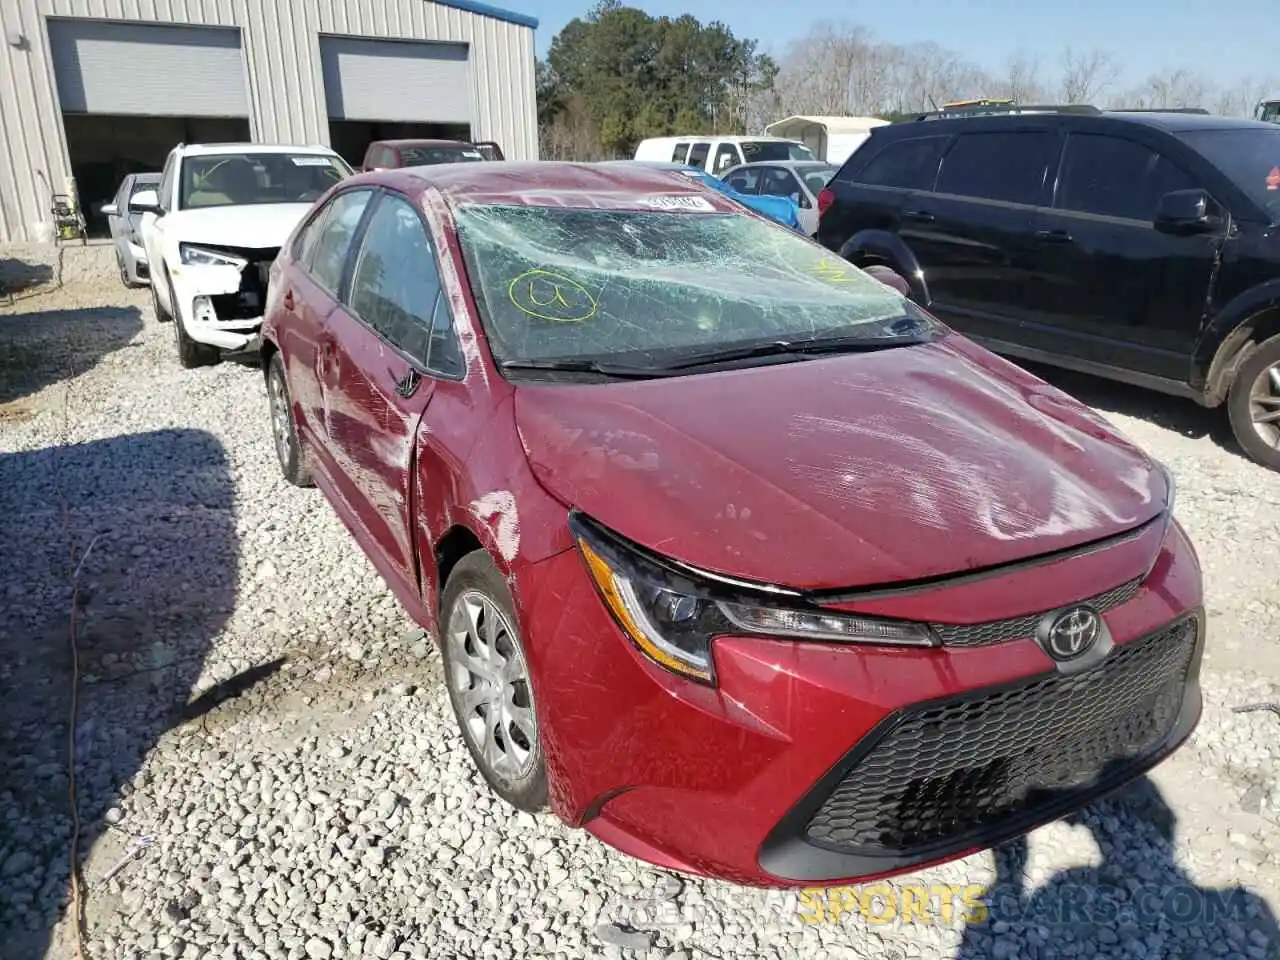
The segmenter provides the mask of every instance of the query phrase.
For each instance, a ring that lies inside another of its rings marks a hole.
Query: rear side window
[[[355,233],[371,196],[370,190],[353,190],[334,197],[321,220],[313,221],[312,228],[319,224],[318,234],[312,246],[305,235],[302,239],[303,248],[306,252],[304,262],[317,283],[336,297],[340,291],[344,269]]]
[[[943,160],[937,186],[937,192],[998,201],[1036,205],[1041,198],[1045,174],[1055,141],[1048,131],[1017,131],[968,133],[960,135]]]
[[[726,180],[727,185],[732,189],[742,194],[756,194],[760,178],[760,172],[759,168],[744,167],[732,173]]]
[[[689,142],[682,142],[675,145],[672,156],[672,162],[684,163],[688,154],[689,146]]]
[[[1153,221],[1160,196],[1173,190],[1190,189],[1196,186],[1191,177],[1158,153],[1139,143],[1110,135],[1072,134],[1068,140],[1059,177],[1055,206],[1060,209],[1145,221]]]
[[[688,159],[688,164],[699,168],[705,168],[710,146],[709,142],[700,142],[692,144]]]
[[[861,171],[853,178],[855,182],[871,185],[909,189],[928,190],[933,189],[939,162],[948,138],[939,136],[907,139],[891,143],[872,158]]]

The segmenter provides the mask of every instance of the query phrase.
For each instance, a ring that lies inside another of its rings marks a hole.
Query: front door
[[[419,600],[419,580],[414,545],[414,477],[415,444],[419,423],[434,393],[436,381],[429,366],[433,322],[441,295],[434,251],[422,218],[408,198],[384,191],[375,200],[352,267],[347,298],[327,319],[332,348],[320,366],[327,411],[327,446],[335,467],[336,492],[348,509],[347,523],[355,525],[367,552],[392,589],[411,607]]]
[[[1028,320],[1039,342],[1031,344],[1064,355],[1180,381],[1188,377],[1188,360],[1199,334],[1216,253],[1223,239],[1221,235],[1174,235],[1155,229],[1154,219],[1159,199],[1167,192],[1200,187],[1193,177],[1163,155],[1141,143],[1112,134],[1072,133],[1067,140],[1053,208],[1043,211],[1036,226],[1037,280]]]

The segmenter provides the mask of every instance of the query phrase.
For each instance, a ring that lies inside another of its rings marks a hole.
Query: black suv
[[[885,265],[903,277],[914,299],[961,332],[1000,353],[1118,379],[1193,399],[1210,408],[1226,402],[1234,434],[1252,459],[1280,470],[1280,126],[1186,112],[1104,112],[1091,107],[1009,109],[1002,115],[937,114],[877,127],[819,195],[819,242],[860,266]]]

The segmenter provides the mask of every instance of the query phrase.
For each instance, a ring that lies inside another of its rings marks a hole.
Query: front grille
[[[1043,613],[972,625],[930,624],[933,630],[945,646],[984,646],[1033,636],[1037,625],[1044,615]],[[1094,607],[1098,612],[1102,613],[1126,603],[1136,595],[1142,583],[1142,578],[1135,578],[1108,591],[1082,601]]]
[[[1178,717],[1197,642],[1197,621],[1192,618],[1115,649],[1097,668],[1077,675],[1049,674],[981,695],[925,704],[905,710],[842,779],[805,825],[806,840],[835,851],[871,855],[900,854],[944,844],[957,848],[1013,814],[1028,813],[1077,793],[1089,793],[1100,779],[1152,755],[1168,737]]]

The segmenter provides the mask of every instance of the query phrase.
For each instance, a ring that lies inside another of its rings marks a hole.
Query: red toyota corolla
[[[817,245],[667,171],[556,163],[486,163],[413,168],[349,178],[320,200],[275,263],[262,350],[276,444],[285,477],[301,485],[314,480],[407,609],[439,642],[450,700],[475,763],[496,793],[523,810],[545,806],[624,852],[670,868],[768,885],[829,883],[891,874],[986,847],[1075,809],[1141,774],[1186,739],[1199,717],[1203,613],[1199,561],[1176,520],[1170,475],[1078,402],[950,331],[901,296]]]

